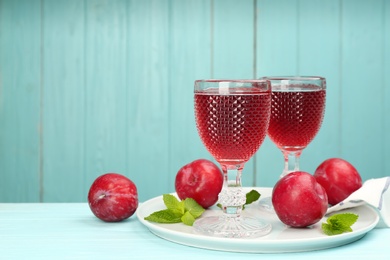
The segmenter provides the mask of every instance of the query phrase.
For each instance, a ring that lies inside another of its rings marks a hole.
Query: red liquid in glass
[[[326,93],[324,89],[310,90],[310,86],[303,88],[307,90],[282,91],[273,89],[272,93],[271,116],[268,134],[271,140],[281,149],[287,151],[294,151],[301,150],[307,146],[312,141],[319,130],[323,119],[325,107],[325,99]]]
[[[269,122],[270,110],[269,108],[271,100],[270,93],[258,92],[255,94],[252,92],[242,92],[238,94],[222,95],[216,93],[203,92],[199,93],[195,93],[195,113],[197,126],[199,134],[205,146],[208,150],[218,162],[226,164],[234,165],[248,161],[254,153],[258,150],[266,135]]]

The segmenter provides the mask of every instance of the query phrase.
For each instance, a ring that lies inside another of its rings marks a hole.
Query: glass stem
[[[292,172],[297,171],[299,171],[299,162],[300,156],[302,151],[300,150],[298,151],[291,152],[289,151],[283,151],[284,158],[285,162],[285,166],[283,172],[280,177],[281,178]]]
[[[242,208],[246,201],[246,196],[242,190],[241,177],[242,171],[245,164],[241,164],[237,165],[221,165],[224,177],[223,187],[219,195],[219,202],[222,206],[223,211],[227,217],[237,217],[241,214]]]

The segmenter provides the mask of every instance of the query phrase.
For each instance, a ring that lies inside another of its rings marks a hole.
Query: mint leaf
[[[335,214],[327,219],[331,221],[336,220],[346,226],[351,226],[357,221],[358,217],[358,215],[353,213],[338,213],[340,214]]]
[[[169,209],[164,209],[166,210],[163,210],[155,212],[144,218],[146,220],[158,223],[177,223],[181,222],[181,220],[182,214],[178,214],[178,213]]]
[[[195,200],[191,198],[188,198],[184,200],[184,207],[186,212],[185,215],[188,211],[195,219],[201,216],[205,210],[205,209],[198,204]]]
[[[185,224],[191,226],[192,226],[195,221],[195,217],[188,211],[181,217],[181,221]]]
[[[170,194],[163,194],[163,199],[164,203],[167,208],[163,210],[157,211],[144,218],[144,219],[152,222],[161,223],[178,223],[183,222],[184,224],[192,226],[196,218],[200,217],[203,213],[206,210],[195,201],[191,197],[181,201],[174,196]]]
[[[165,206],[169,209],[173,211],[177,211],[179,213],[184,214],[184,210],[185,210],[183,202],[178,200],[176,197],[170,194],[163,194],[163,199]]]
[[[358,215],[353,213],[341,213],[330,216],[329,218],[328,218],[326,223],[322,223],[322,229],[325,234],[329,236],[341,234],[347,232],[351,232],[353,231],[351,227],[357,220],[358,219]]]
[[[252,190],[246,194],[246,201],[245,205],[248,205],[258,200],[260,197],[261,196],[259,192],[255,190]]]

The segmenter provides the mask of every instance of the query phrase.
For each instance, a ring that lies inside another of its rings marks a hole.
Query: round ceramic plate
[[[250,238],[246,239],[234,238],[224,238],[208,236],[196,233],[191,226],[187,226],[181,223],[173,224],[160,224],[144,220],[145,217],[156,211],[161,210],[166,208],[161,195],[142,203],[139,207],[136,214],[141,223],[147,227],[152,233],[164,239],[181,244],[196,247],[215,250],[239,252],[264,253],[299,252],[317,250],[335,247],[347,244],[355,241],[361,238],[368,232],[375,227],[379,220],[379,217],[373,209],[365,205],[337,212],[351,212],[359,215],[357,222],[352,226],[353,232],[345,233],[333,236],[328,236],[323,233],[321,229],[321,223],[326,222],[326,217],[314,225],[308,228],[291,228],[281,223],[275,214],[261,209],[256,202],[246,207],[243,214],[260,217],[272,224],[272,230],[268,235],[258,238]],[[246,188],[245,192],[255,189],[260,192],[262,198],[271,196],[272,188]],[[222,214],[222,211],[216,207],[212,207],[204,212],[202,216],[206,216]]]

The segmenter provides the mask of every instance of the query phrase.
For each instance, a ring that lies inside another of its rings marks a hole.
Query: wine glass
[[[310,76],[299,76],[297,77],[266,77],[262,79],[270,80],[272,87],[271,117],[268,131],[268,135],[272,141],[282,151],[284,158],[284,169],[280,177],[283,177],[294,171],[299,171],[299,160],[303,149],[314,139],[320,128],[324,117],[326,93],[326,81],[324,77]]]
[[[299,165],[299,160],[303,149],[313,140],[320,128],[324,116],[326,92],[326,81],[324,77],[310,76],[299,76],[295,77],[292,76],[288,77],[266,77],[260,78],[271,81],[272,91],[271,114],[268,135],[270,138],[282,152],[284,157],[284,168],[280,178],[281,178],[292,172],[300,170]],[[272,204],[271,197],[263,197],[259,203],[260,207],[270,212],[274,212]]]
[[[203,217],[194,222],[195,230],[204,234],[223,237],[256,237],[268,234],[272,229],[271,225],[258,218],[242,216],[242,207],[246,201],[246,196],[242,189],[241,174],[245,164],[259,148],[265,138],[269,124],[271,100],[271,86],[269,80],[196,80],[194,88],[195,114],[198,133],[206,148],[220,165],[224,176],[224,183],[219,196],[219,202],[222,206],[223,216],[215,216]]]

